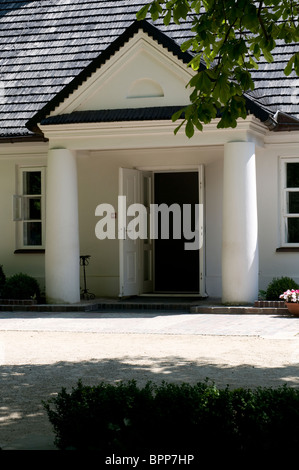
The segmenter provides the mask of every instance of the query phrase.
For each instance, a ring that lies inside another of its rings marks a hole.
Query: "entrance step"
[[[223,305],[213,306],[205,306],[207,307],[199,306],[191,307],[191,312],[195,313],[199,313],[228,314],[228,313],[235,314],[287,314],[288,310],[285,306],[285,301],[255,301],[253,306],[227,306]]]
[[[283,308],[267,307],[260,307],[238,306],[211,306],[207,307],[191,307],[191,313],[214,314],[288,314],[288,309],[284,307]]]
[[[283,302],[272,302],[258,301],[249,306],[231,306],[221,305],[220,301],[213,303],[207,300],[174,298],[175,299],[166,298],[162,299],[154,298],[136,298],[132,299],[124,299],[120,300],[110,299],[96,299],[92,301],[83,301],[77,304],[49,304],[19,303],[21,302],[0,304],[0,311],[5,312],[51,312],[55,313],[64,312],[81,312],[104,311],[110,310],[113,311],[160,311],[182,311],[187,313],[210,314],[281,314],[286,315],[288,311]]]

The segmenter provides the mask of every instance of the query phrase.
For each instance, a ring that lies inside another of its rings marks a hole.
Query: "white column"
[[[46,238],[45,261],[46,294],[48,302],[55,303],[74,303],[80,301],[80,276],[78,210],[77,170],[76,165],[76,157],[69,149],[49,149],[48,158],[46,196]]]
[[[231,142],[224,145],[223,214],[222,274],[222,299],[223,303],[239,305],[254,302],[258,297],[258,236],[255,157],[255,144],[250,142]]]

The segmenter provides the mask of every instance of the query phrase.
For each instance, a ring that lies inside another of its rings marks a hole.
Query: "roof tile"
[[[97,0],[46,0],[40,1],[18,0],[6,0],[0,2],[0,86],[4,92],[0,96],[0,136],[16,134],[31,134],[25,127],[25,122],[41,109],[72,80],[108,48],[136,19],[136,12],[149,0],[115,0],[111,1]],[[274,53],[275,61],[271,65],[260,60],[260,70],[254,73],[256,89],[253,95],[274,112],[279,108],[283,111],[290,112],[299,118],[299,108],[292,98],[296,92],[293,75],[289,77],[283,76],[283,70],[289,58],[294,51],[299,51],[299,45],[286,45],[279,43]],[[154,24],[178,44],[190,37],[190,20],[180,26],[173,24],[166,28],[160,20]]]

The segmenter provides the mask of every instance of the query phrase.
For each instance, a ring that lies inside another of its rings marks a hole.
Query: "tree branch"
[[[269,37],[267,31],[266,31],[264,23],[262,18],[261,15],[263,3],[263,1],[260,1],[257,15],[259,22],[265,37],[268,41]]]

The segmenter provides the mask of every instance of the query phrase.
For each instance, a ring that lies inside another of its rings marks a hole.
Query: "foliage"
[[[280,300],[280,296],[281,294],[289,289],[298,289],[299,287],[299,286],[292,278],[284,276],[286,277],[276,278],[274,278],[269,284],[266,291],[266,300],[276,300],[274,301]]]
[[[186,134],[189,138],[193,136],[195,129],[202,130],[204,124],[208,123],[217,116],[221,116],[218,128],[236,127],[238,117],[246,118],[245,98],[243,94],[254,89],[254,84],[252,78],[252,71],[258,69],[261,56],[268,62],[274,62],[272,53],[278,41],[286,43],[298,43],[299,35],[299,24],[298,19],[299,7],[298,3],[291,0],[267,0],[263,1],[245,0],[156,0],[148,3],[139,10],[136,17],[140,20],[145,19],[148,13],[154,21],[162,18],[166,27],[172,21],[178,25],[186,20],[191,20],[190,38],[181,45],[182,51],[189,51],[194,55],[189,64],[196,73],[188,84],[193,90],[190,96],[191,104],[173,116],[174,121],[180,118],[184,112],[185,118],[177,128],[176,133],[184,123]],[[299,76],[299,51],[291,57],[284,70],[285,75],[290,75],[293,70]]]
[[[252,452],[291,451],[297,448],[299,444],[299,390],[284,386],[276,389],[264,388],[249,390],[241,388],[233,390],[220,389],[207,382],[191,385],[186,383],[176,384],[163,382],[160,386],[149,382],[142,388],[138,388],[135,381],[115,385],[102,383],[96,386],[84,386],[80,379],[77,385],[69,394],[64,387],[54,398],[43,403],[56,435],[55,443],[59,449],[96,450],[111,454],[138,455],[149,453],[176,454],[182,453],[196,454],[201,457],[214,455],[216,451],[222,458],[227,455],[251,456]]]
[[[266,291],[264,290],[259,290],[258,297],[259,300],[266,300]]]
[[[21,273],[17,273],[7,278],[6,282],[3,288],[2,294],[2,298],[11,299],[28,299],[35,298],[40,299],[40,290],[39,285],[36,279],[26,274]]]
[[[0,296],[1,298],[1,293],[4,285],[6,281],[6,277],[5,274],[3,270],[3,265],[0,265]]]

